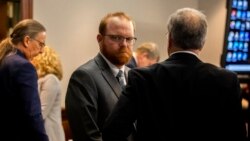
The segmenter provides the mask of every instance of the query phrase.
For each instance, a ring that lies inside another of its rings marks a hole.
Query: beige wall
[[[168,16],[178,8],[189,7],[197,8],[204,11],[204,12],[208,17],[209,25],[209,29],[207,42],[201,57],[204,61],[219,65],[219,59],[222,49],[225,15],[225,7],[224,5],[226,0],[209,0],[209,2],[204,0],[126,0],[34,0],[34,19],[37,19],[45,25],[47,29],[47,44],[56,49],[60,56],[61,57],[64,71],[64,77],[62,81],[63,93],[64,96],[62,101],[62,105],[64,108],[64,99],[70,75],[77,67],[95,56],[99,50],[96,38],[98,31],[98,27],[100,20],[106,13],[116,11],[123,11],[132,16],[136,23],[137,28],[136,33],[138,40],[134,47],[144,41],[153,41],[160,45],[161,53],[161,60],[165,60],[167,57],[165,42],[166,43],[165,35],[166,29],[166,24]]]
[[[199,3],[199,9],[202,9],[206,15],[208,20],[208,33],[207,40],[202,53],[200,56],[203,61],[211,63],[215,65],[220,66],[220,58],[223,50],[224,36],[225,27],[226,15],[226,0],[209,0],[209,2],[204,1],[200,0]]]

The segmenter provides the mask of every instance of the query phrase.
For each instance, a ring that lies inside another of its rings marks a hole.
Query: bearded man
[[[65,104],[69,122],[71,128],[74,141],[102,141],[102,132],[104,123],[107,117],[111,112],[119,97],[123,88],[119,82],[120,81],[125,85],[127,80],[126,80],[129,68],[125,66],[131,58],[133,46],[136,40],[135,33],[135,25],[131,18],[123,12],[108,13],[101,21],[99,27],[99,32],[97,36],[100,51],[95,58],[82,65],[73,72],[69,81],[66,97]],[[121,77],[119,81],[116,79],[118,72]]]

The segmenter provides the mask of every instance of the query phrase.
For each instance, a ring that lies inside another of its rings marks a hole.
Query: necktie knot
[[[122,88],[126,87],[125,86],[125,79],[124,74],[122,70],[119,70],[118,75],[117,73],[116,77]]]
[[[116,77],[120,78],[121,77],[123,76],[123,71],[121,70],[120,69]]]

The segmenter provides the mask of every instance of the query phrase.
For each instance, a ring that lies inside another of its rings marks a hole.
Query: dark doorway
[[[23,19],[32,18],[33,18],[33,0],[1,0],[0,3],[0,41],[9,35],[9,34],[12,30],[12,27],[18,22]]]

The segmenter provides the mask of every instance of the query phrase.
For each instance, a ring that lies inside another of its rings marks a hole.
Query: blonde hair
[[[39,78],[43,77],[48,74],[53,74],[57,76],[59,80],[61,80],[63,75],[61,62],[60,61],[59,57],[55,51],[51,48],[45,45],[43,53],[40,54],[33,58],[32,63],[36,69]]]

